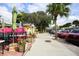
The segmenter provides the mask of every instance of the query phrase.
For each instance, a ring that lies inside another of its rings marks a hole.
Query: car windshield
[[[79,30],[72,30],[72,33],[79,33]]]
[[[70,31],[66,30],[61,30],[58,32],[66,32],[66,33]]]

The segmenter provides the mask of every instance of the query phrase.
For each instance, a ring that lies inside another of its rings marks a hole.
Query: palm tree
[[[47,5],[48,9],[47,7],[47,12],[52,15],[53,21],[55,25],[55,39],[57,39],[57,23],[56,25],[57,17],[60,16],[62,17],[65,16],[67,17],[69,14],[70,9],[69,9],[68,5],[70,5],[70,3],[54,3]]]

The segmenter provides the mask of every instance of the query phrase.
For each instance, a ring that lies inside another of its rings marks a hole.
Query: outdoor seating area
[[[33,35],[34,33],[29,34],[27,30],[26,32],[24,28],[16,28],[15,32],[12,28],[6,27],[2,29],[0,29],[0,44],[3,44],[1,45],[2,47],[2,53],[1,51],[0,55],[3,54],[1,55],[6,55],[7,53],[7,56],[9,52],[9,55],[19,55],[23,55],[23,54],[25,51],[26,48],[27,50],[26,45],[31,44],[32,44],[32,42],[34,39]],[[27,35],[27,33],[28,33],[28,34]],[[11,54],[12,53],[14,54]],[[18,53],[19,54],[17,54],[17,53]]]
[[[35,40],[34,39],[36,36],[35,28],[36,29],[34,25],[29,23],[30,24],[27,24],[23,26],[22,27],[22,22],[19,23],[19,27],[16,22],[17,16],[17,11],[15,6],[14,5],[12,12],[12,24],[9,24],[12,26],[7,26],[4,24],[4,20],[6,19],[2,20],[3,21],[1,25],[0,32],[0,56],[18,56],[16,55],[21,56],[25,53],[26,49],[27,51],[30,50],[31,46],[32,48],[32,44]]]

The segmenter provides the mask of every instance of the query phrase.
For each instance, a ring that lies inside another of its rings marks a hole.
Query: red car
[[[65,31],[59,31],[57,34],[58,37],[61,38],[66,39],[68,36],[69,31],[67,30],[63,30]]]
[[[77,30],[72,30],[72,32],[67,34],[69,35],[68,36],[66,40],[71,41],[79,42],[79,30],[75,29]]]
[[[59,31],[57,34],[59,38],[62,38],[66,40],[67,41],[79,42],[79,29],[72,29],[72,31],[65,31],[67,30],[63,31]]]

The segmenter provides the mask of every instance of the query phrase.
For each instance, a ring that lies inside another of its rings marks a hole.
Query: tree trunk
[[[55,39],[57,39],[57,26],[56,19],[57,21],[57,16],[54,17],[54,18],[55,30]]]

